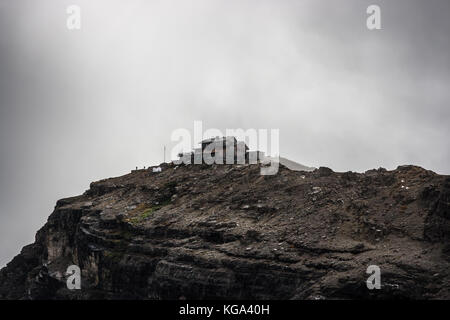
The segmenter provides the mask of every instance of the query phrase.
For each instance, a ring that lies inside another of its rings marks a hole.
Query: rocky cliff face
[[[83,195],[58,201],[45,226],[37,233],[35,243],[25,247],[0,273],[0,298],[7,299],[238,299],[257,299],[450,298],[450,178],[413,166],[402,166],[393,171],[371,170],[362,174],[350,172],[336,173],[324,167],[312,172],[294,172],[282,166],[275,176],[260,176],[259,165],[176,166],[162,164],[162,172],[154,173],[150,170],[140,170],[124,176],[95,182]],[[67,290],[65,270],[73,263],[82,269],[82,290]],[[381,270],[381,289],[367,290],[368,265],[378,265]]]

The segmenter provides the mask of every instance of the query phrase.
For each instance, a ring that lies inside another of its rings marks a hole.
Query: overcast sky
[[[82,194],[92,181],[128,173],[132,168],[158,164],[163,160],[163,144],[171,148],[170,134],[177,128],[193,129],[193,120],[202,120],[204,128],[279,128],[281,155],[309,166],[327,166],[337,171],[361,171],[382,166],[391,170],[402,164],[415,164],[442,174],[450,174],[450,109],[450,1],[312,0],[279,1],[215,0],[173,1],[52,0],[0,0],[0,266],[4,265],[26,244],[33,242],[35,233],[45,222],[59,198]],[[371,3],[381,6],[382,30],[368,31],[366,9]],[[81,30],[69,31],[66,26],[66,9],[71,3],[81,7]]]

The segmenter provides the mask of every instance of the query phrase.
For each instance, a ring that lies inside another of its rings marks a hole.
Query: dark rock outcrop
[[[35,243],[25,247],[0,273],[0,298],[5,299],[253,299],[382,299],[387,298],[450,299],[450,178],[413,166],[403,166],[391,171],[381,169],[358,173],[337,173],[325,167],[312,172],[294,172],[281,165],[278,175],[261,177],[259,165],[199,165],[177,166],[164,164],[160,173],[154,173],[150,170],[138,170],[124,176],[92,183],[89,190],[80,196],[59,200],[46,225],[37,233]],[[66,286],[66,268],[74,263],[82,269],[82,290],[69,290]],[[368,265],[378,265],[381,270],[381,290],[367,290]]]

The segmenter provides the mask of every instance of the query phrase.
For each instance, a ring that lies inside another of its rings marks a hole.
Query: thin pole
[[[166,147],[164,144],[164,164],[166,161]]]

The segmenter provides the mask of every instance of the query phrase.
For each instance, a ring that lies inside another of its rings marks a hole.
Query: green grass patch
[[[128,221],[132,224],[137,224],[141,223],[148,218],[156,211],[160,209],[165,205],[161,204],[160,205],[156,205],[146,209],[142,212],[137,214],[137,215],[130,218],[129,219]]]

